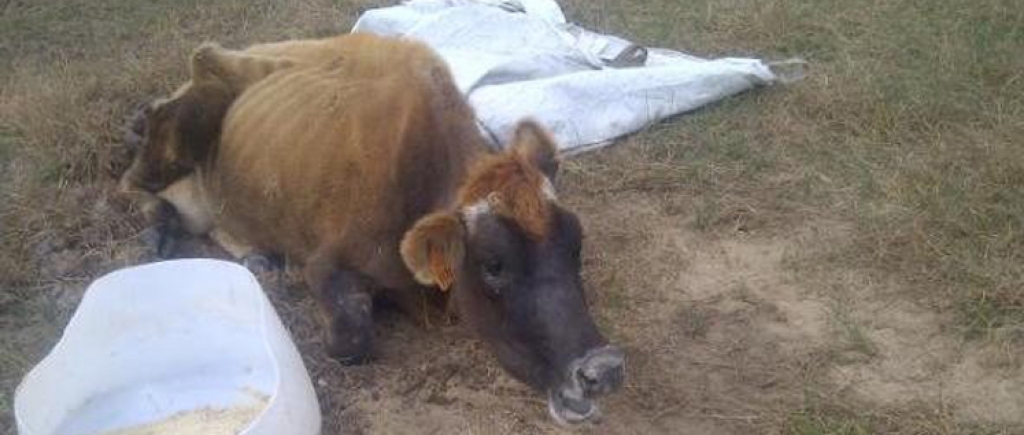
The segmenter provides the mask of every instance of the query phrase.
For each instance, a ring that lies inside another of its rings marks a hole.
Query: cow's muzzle
[[[624,353],[620,348],[613,346],[605,346],[588,351],[584,356],[573,361],[568,367],[567,382],[560,388],[549,391],[549,411],[553,418],[561,423],[577,423],[593,419],[599,415],[599,410],[594,401],[599,396],[610,393],[620,388],[624,377]]]

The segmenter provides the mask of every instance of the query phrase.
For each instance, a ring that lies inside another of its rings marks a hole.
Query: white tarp
[[[361,16],[352,31],[413,38],[423,41],[436,50],[449,64],[458,86],[467,96],[488,136],[503,145],[509,140],[516,122],[526,116],[537,119],[552,131],[564,152],[573,153],[606,145],[616,138],[673,115],[688,111],[754,87],[784,81],[760,60],[735,58],[708,60],[669,50],[643,48],[617,37],[591,32],[567,22],[558,4],[553,0],[409,0],[397,6],[369,10]]]

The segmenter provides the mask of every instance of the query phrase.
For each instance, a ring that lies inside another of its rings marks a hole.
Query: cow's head
[[[194,83],[169,98],[155,101],[143,107],[131,122],[128,135],[138,141],[132,165],[125,174],[127,182],[152,192],[159,191],[193,171],[203,161],[219,139],[223,119],[235,96],[227,87],[213,83],[205,84]]]
[[[458,209],[426,215],[406,235],[402,244],[402,257],[419,282],[449,291],[459,315],[491,346],[502,366],[516,378],[548,394],[550,414],[560,421],[579,422],[596,415],[595,397],[618,389],[624,376],[624,354],[619,348],[609,345],[590,316],[580,277],[581,225],[574,214],[557,203],[551,181],[558,170],[557,150],[550,136],[537,124],[528,120],[518,125],[513,144],[502,154],[488,157],[472,170],[459,192]]]
[[[128,146],[134,150],[134,158],[131,166],[123,176],[122,183],[152,192],[157,192],[194,171],[197,165],[203,161],[219,139],[223,119],[237,94],[226,76],[217,69],[211,60],[217,47],[212,45],[203,45],[193,53],[191,61],[191,80],[167,98],[161,98],[143,105],[133,116],[129,123],[125,139]]]

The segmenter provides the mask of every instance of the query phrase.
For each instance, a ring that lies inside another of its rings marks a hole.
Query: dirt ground
[[[325,419],[324,434],[458,433],[729,434],[1024,434],[1024,327],[1012,320],[1024,304],[1018,293],[1022,224],[1018,219],[1021,159],[1013,146],[1023,135],[1019,59],[985,64],[984,81],[976,97],[988,101],[979,119],[962,117],[958,104],[970,104],[939,65],[967,65],[954,41],[928,58],[931,26],[916,17],[980,16],[1009,35],[997,53],[1019,53],[1024,15],[999,0],[898,5],[870,1],[623,2],[562,1],[570,18],[598,30],[707,55],[805,56],[813,62],[812,75],[802,83],[751,92],[710,108],[669,121],[606,149],[566,160],[559,186],[561,200],[579,214],[585,230],[584,279],[600,328],[627,351],[627,379],[623,390],[603,401],[603,421],[567,429],[551,423],[542,397],[507,377],[481,345],[457,326],[419,327],[386,306],[378,311],[377,350],[373,364],[345,368],[325,358],[310,299],[294,270],[259,276],[299,347],[314,382]],[[21,377],[52,347],[89,282],[113,269],[156,260],[143,241],[146,233],[131,207],[115,195],[115,177],[126,163],[119,130],[134,103],[170,90],[184,78],[184,56],[202,40],[214,39],[230,45],[345,32],[360,11],[387,1],[154,1],[141,5],[124,0],[0,1],[0,200],[0,434],[13,434],[13,391]],[[942,177],[958,184],[951,200],[978,215],[995,216],[991,203],[1007,209],[1005,222],[953,220]],[[933,157],[949,150],[946,143],[986,150],[962,161],[985,169],[972,172]],[[912,49],[938,86],[918,87],[917,68],[883,63]],[[178,255],[223,256],[203,241],[191,241]],[[907,33],[882,34],[883,43],[866,43],[867,35],[896,27]],[[983,189],[1008,189],[989,203],[978,199]],[[1002,303],[991,311],[962,311],[961,306],[989,307],[987,300]],[[964,240],[999,240],[976,250]]]

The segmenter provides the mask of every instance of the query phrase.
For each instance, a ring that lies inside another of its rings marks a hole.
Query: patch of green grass
[[[1005,328],[1014,331],[1020,331],[1020,325],[1024,325],[1024,307],[1014,304],[1002,303],[983,294],[982,296],[965,299],[960,306],[960,316],[965,319],[964,330],[965,335],[970,338],[997,338],[998,332]]]
[[[868,141],[858,144],[868,169],[858,177],[870,177],[874,187],[861,191],[862,207],[854,211],[862,224],[864,254],[868,260],[935,291],[937,296],[981,309],[962,310],[963,321],[971,331],[978,326],[1021,325],[1024,290],[1024,161],[1018,143],[1024,135],[1024,125],[1014,120],[1024,113],[1024,92],[1009,92],[1024,65],[1014,53],[1024,47],[1024,15],[1007,1],[979,1],[907,2],[896,9],[890,21],[904,30],[883,41],[866,44],[884,56],[879,59],[892,64],[876,64],[871,105],[864,107],[859,123]]]
[[[102,0],[92,1],[70,0],[44,0],[35,2],[15,2],[7,5],[5,13],[0,16],[0,38],[6,42],[0,46],[0,57],[6,62],[13,62],[18,54],[31,53],[33,58],[77,57],[90,54],[109,46],[115,41],[123,43],[154,27],[168,9],[181,2],[173,0],[159,0],[143,2],[136,2],[129,0]],[[193,6],[199,2],[189,1]]]
[[[787,435],[866,435],[878,433],[878,423],[875,417],[871,415],[858,413],[842,403],[838,398],[824,394],[820,390],[820,386],[810,380],[804,387],[802,407],[785,414],[783,426],[783,433]]]
[[[643,164],[629,166],[605,188],[689,194],[698,229],[714,229],[737,209],[748,210],[777,228],[819,215],[856,222],[855,242],[843,261],[887,271],[947,309],[956,309],[970,336],[992,335],[979,329],[1024,327],[1024,156],[1024,75],[1024,10],[1013,0],[815,1],[735,1],[727,6],[710,0],[683,3],[653,0],[639,4],[594,0],[571,16],[592,27],[615,31],[639,41],[713,55],[755,55],[769,60],[801,55],[811,63],[808,79],[782,89],[748,93],[635,136]]]
[[[830,312],[832,324],[836,330],[839,341],[835,345],[835,358],[838,363],[861,361],[865,358],[872,358],[878,355],[879,349],[867,334],[860,322],[852,317],[848,303],[840,299],[833,302]]]
[[[678,312],[679,323],[683,334],[692,339],[702,339],[706,337],[711,321],[709,314],[705,310],[691,306],[685,306]]]
[[[603,291],[601,292],[602,306],[608,311],[614,315],[621,315],[627,313],[630,307],[630,302],[620,278],[618,277],[616,273],[612,272],[611,277],[601,287]]]
[[[812,382],[805,386],[803,406],[786,414],[784,418],[783,433],[787,435],[870,435],[878,434],[897,435],[962,435],[966,434],[989,435],[1016,434],[1020,426],[980,424],[957,419],[946,406],[913,401],[896,405],[882,406],[864,403],[824,393],[816,383]]]
[[[805,411],[791,415],[787,423],[786,435],[870,435],[875,433],[866,421],[853,417],[846,417]]]
[[[696,228],[702,231],[706,231],[712,228],[714,224],[718,222],[720,218],[720,207],[714,198],[709,198],[703,197],[695,201],[694,214],[695,215],[694,222]]]
[[[877,434],[936,435],[1007,435],[1019,433],[1020,426],[999,426],[956,421],[947,413],[914,405],[901,408],[885,408],[872,413],[857,414],[850,411],[836,408],[806,408],[790,414],[786,419],[784,434],[789,435],[873,435]]]
[[[15,146],[16,136],[12,133],[0,127],[0,168],[7,164],[11,154]]]

